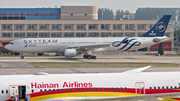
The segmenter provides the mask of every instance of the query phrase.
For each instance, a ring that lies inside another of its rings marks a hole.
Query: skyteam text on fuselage
[[[77,55],[81,54],[85,54],[83,58],[92,59],[90,58],[96,59],[96,57],[91,54],[98,52],[112,52],[112,51],[116,52],[123,51],[121,52],[135,50],[146,47],[165,41],[169,39],[170,38],[165,37],[164,34],[166,30],[171,17],[171,15],[164,15],[149,31],[140,37],[102,37],[92,38],[88,37],[82,38],[28,38],[15,40],[6,45],[5,48],[11,51],[23,53],[60,53],[60,54],[65,56],[66,57],[74,57]],[[20,58],[24,58],[23,56]]]

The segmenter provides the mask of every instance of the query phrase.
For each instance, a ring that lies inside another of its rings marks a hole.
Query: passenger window
[[[47,90],[45,88],[44,92],[46,93]]]
[[[97,88],[95,88],[95,91],[97,91]]]
[[[154,87],[154,90],[156,90],[156,87]]]
[[[78,91],[80,92],[81,90],[79,87]]]
[[[91,88],[91,91],[93,91],[93,88]]]
[[[162,90],[164,90],[164,86],[163,85]]]
[[[63,88],[62,90],[61,88],[61,92],[64,92]]]
[[[41,94],[42,93],[42,89],[40,89]]]
[[[70,92],[72,92],[72,89],[70,89]]]
[[[160,87],[158,87],[158,90],[160,90]]]
[[[122,86],[121,88],[121,92],[123,90]]]
[[[83,93],[85,91],[84,87],[83,89]]]
[[[168,90],[169,89],[167,85],[166,89]]]
[[[127,90],[126,86],[125,88],[125,92]]]
[[[2,90],[2,95],[4,92],[4,90]]]
[[[6,90],[6,95],[8,92],[8,90]]]
[[[112,88],[112,91],[114,91],[114,88]]]
[[[76,92],[76,88],[75,87],[74,92]]]
[[[53,92],[55,92],[55,89],[53,89]]]
[[[173,90],[173,87],[171,85],[171,90]]]
[[[108,91],[110,91],[110,88],[108,88]]]
[[[180,87],[179,85],[179,89],[180,91]]]
[[[87,88],[87,91],[89,91],[89,88]]]
[[[59,89],[57,89],[57,92],[59,92]]]
[[[68,89],[66,89],[66,92],[68,92]]]
[[[106,91],[106,88],[104,88],[104,91]]]
[[[49,92],[51,92],[51,89],[49,89]]]
[[[32,93],[34,93],[34,90],[32,88]]]
[[[150,87],[150,90],[152,90],[152,87]]]
[[[175,88],[174,86],[175,90],[177,89],[176,85]]]
[[[116,88],[116,92],[117,91],[120,89]]]

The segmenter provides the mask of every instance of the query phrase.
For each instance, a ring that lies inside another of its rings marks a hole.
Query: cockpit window
[[[15,43],[11,42],[9,44],[13,45]]]

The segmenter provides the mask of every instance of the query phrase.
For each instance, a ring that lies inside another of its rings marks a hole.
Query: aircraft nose
[[[9,45],[8,44],[4,46],[6,50],[7,49],[8,50],[9,49]]]

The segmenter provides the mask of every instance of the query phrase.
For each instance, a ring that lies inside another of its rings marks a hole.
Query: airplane
[[[146,47],[165,41],[169,40],[169,38],[165,36],[164,35],[171,17],[171,15],[163,15],[163,17],[146,33],[140,37],[110,37],[84,38],[28,38],[18,39],[10,42],[4,47],[8,50],[21,53],[57,53],[66,57],[74,57],[81,54],[86,54],[82,57],[89,59],[94,59],[98,58],[94,55],[92,55],[93,53],[102,52],[119,52],[130,51],[140,49]],[[24,58],[23,54],[22,54],[21,59],[25,59]]]
[[[72,74],[50,74],[41,72],[29,75],[1,75],[0,78],[1,83],[0,90],[0,97],[1,101],[59,101],[155,101],[159,100],[170,101],[180,101],[180,72],[142,72],[152,66],[146,66],[146,67],[130,70],[120,73],[94,73]]]

